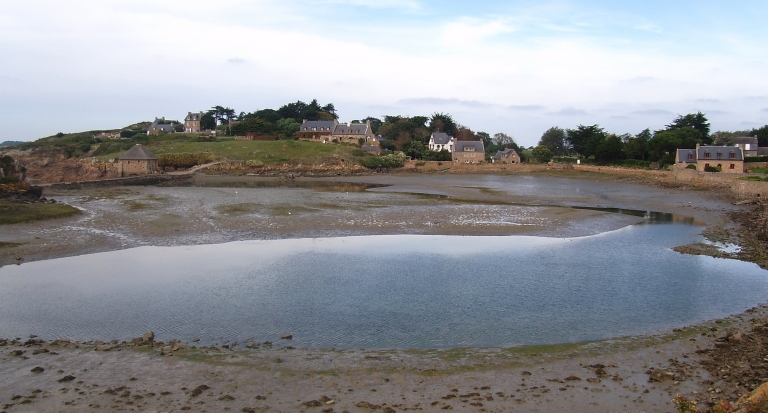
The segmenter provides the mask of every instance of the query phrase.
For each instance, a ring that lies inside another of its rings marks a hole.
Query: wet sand
[[[262,343],[256,348],[189,348],[162,355],[165,345],[132,348],[128,344],[98,352],[95,345],[8,342],[0,348],[0,390],[0,411],[308,411],[363,412],[373,410],[541,411],[546,412],[672,411],[671,397],[680,392],[703,401],[726,394],[715,392],[709,373],[700,366],[698,350],[711,347],[725,331],[748,330],[754,321],[767,316],[763,307],[751,312],[677,331],[591,343],[512,349],[472,349],[401,351],[345,351],[290,349],[290,341],[276,338],[271,348]],[[398,233],[498,235],[517,234],[567,237],[597,233],[638,222],[638,217],[568,207],[581,206],[650,210],[691,216],[725,233],[732,227],[727,214],[744,209],[713,193],[643,186],[589,175],[584,179],[545,177],[478,175],[375,175],[339,178],[334,181],[386,185],[361,191],[362,186],[335,186],[321,190],[305,188],[245,188],[264,178],[246,178],[251,184],[242,185],[243,177],[198,176],[196,186],[188,188],[123,187],[65,191],[44,194],[83,209],[83,216],[39,223],[4,226],[0,241],[24,244],[0,250],[0,263],[7,264],[147,245],[186,245],[240,240]],[[649,373],[656,370],[670,373],[665,381],[649,383]],[[520,179],[513,193],[508,188],[508,179]],[[210,387],[193,396],[193,390],[202,385]],[[316,399],[319,406],[303,405]],[[30,371],[42,366],[41,374]]]

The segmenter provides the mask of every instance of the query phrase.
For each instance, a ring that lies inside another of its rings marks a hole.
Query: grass
[[[215,159],[226,161],[252,161],[261,162],[266,165],[287,163],[316,165],[327,162],[328,158],[337,157],[350,160],[354,157],[353,153],[357,148],[353,146],[338,144],[325,144],[314,142],[292,140],[270,141],[240,141],[228,140],[216,142],[157,141],[148,143],[147,148],[156,155],[162,154],[204,151],[212,153]],[[102,160],[116,159],[123,153],[109,153],[98,157]]]
[[[69,205],[63,204],[29,203],[7,200],[4,199],[0,201],[0,225],[59,218],[79,214],[80,210]]]

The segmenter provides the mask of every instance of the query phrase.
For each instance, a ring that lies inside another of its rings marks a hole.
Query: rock
[[[14,350],[9,353],[10,356],[22,356],[24,353],[24,351],[22,350]]]
[[[246,413],[254,413],[257,411],[253,408],[249,407],[243,407],[241,410],[241,412]]]
[[[211,388],[210,387],[204,384],[202,384],[194,389],[190,394],[194,397],[198,396],[204,392],[205,390],[209,390]]]
[[[154,341],[155,337],[155,336],[154,332],[151,331],[144,333],[143,337],[142,337],[144,342],[150,342]]]
[[[366,401],[362,401],[354,405],[357,407],[370,409],[375,410],[379,409],[381,407],[378,405],[376,405]]]
[[[675,376],[673,372],[657,370],[650,370],[645,373],[649,375],[649,382],[662,382],[668,380],[674,380]]]
[[[316,400],[312,400],[301,403],[303,406],[312,407],[316,407],[321,406],[321,405],[320,401]]]
[[[31,372],[36,373],[40,373],[44,372],[45,369],[41,367],[38,366],[31,369]]]
[[[594,372],[595,372],[596,376],[600,377],[604,377],[607,376],[607,372],[605,371],[603,367],[599,367],[597,368],[596,368]]]
[[[569,376],[564,379],[566,381],[581,381],[582,379],[580,377],[576,376]]]
[[[38,349],[34,350],[32,354],[35,355],[47,353],[51,352],[47,349],[43,348],[42,349]]]
[[[589,378],[586,380],[590,383],[600,383],[601,381],[601,379],[599,378]]]
[[[173,347],[169,346],[163,346],[161,350],[161,355],[171,355],[173,350]]]
[[[531,372],[527,371],[522,371],[521,375],[528,376],[532,375],[531,374]]]
[[[61,383],[66,382],[72,381],[76,379],[76,377],[71,375],[67,375],[63,377],[57,380],[57,381]]]
[[[323,396],[318,400],[322,403],[325,403],[331,400],[330,398],[324,395],[325,396]]]
[[[395,413],[395,410],[392,408],[388,406],[383,408],[383,413]],[[481,405],[482,407],[482,404]]]
[[[217,400],[222,401],[234,401],[235,399],[233,396],[229,395],[226,395],[222,396]]]
[[[731,342],[738,342],[742,341],[743,337],[742,333],[740,332],[738,332],[728,337],[728,341]]]
[[[283,335],[279,338],[281,339],[288,340],[292,340],[293,336],[290,334],[286,334],[288,335]]]
[[[327,408],[322,410],[322,413],[333,413],[334,411],[334,409],[332,408]]]
[[[117,346],[109,344],[102,344],[104,345],[100,345],[96,346],[95,350],[98,351],[104,351],[104,352],[112,350],[117,347]]]

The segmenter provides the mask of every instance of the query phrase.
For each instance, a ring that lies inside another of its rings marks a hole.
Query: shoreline
[[[701,364],[708,361],[708,352],[737,334],[755,334],[753,326],[768,319],[768,306],[762,304],[745,312],[677,329],[591,342],[505,348],[463,348],[420,350],[341,350],[289,349],[290,340],[274,340],[270,349],[236,346],[234,351],[221,347],[169,349],[172,355],[160,355],[164,346],[150,349],[119,347],[96,350],[96,343],[53,349],[50,342],[24,345],[25,341],[0,345],[0,371],[12,380],[0,385],[1,411],[117,411],[134,409],[157,411],[332,411],[369,412],[372,405],[383,411],[427,410],[492,411],[673,411],[670,399],[679,393],[698,400],[701,405],[724,398],[732,401],[751,388],[714,376],[727,365],[726,361],[708,369]],[[604,177],[607,186],[619,186],[591,199],[592,205],[641,209],[656,205],[658,211],[688,215],[707,223],[703,234],[714,241],[733,239],[733,229],[742,225],[732,214],[748,214],[752,207],[731,205],[729,201],[712,193],[647,186],[642,198],[622,188],[621,178]],[[472,185],[472,179],[455,175],[446,178],[403,175],[315,178],[324,181],[389,183],[368,192],[398,197],[404,194],[430,193],[481,204],[500,199],[525,203],[552,201],[548,194],[512,195]],[[163,188],[143,190],[119,189],[114,191],[77,190],[92,202],[116,203],[130,211],[154,213],[153,204],[169,205],[172,201],[161,199]],[[84,243],[31,256],[42,259],[88,253],[91,243],[107,251],[145,245],[121,245],[100,242],[101,238],[95,237]],[[61,222],[32,224],[37,232],[18,230],[7,241],[26,241]],[[560,197],[553,206],[577,206],[591,201],[589,195]],[[204,227],[182,237],[169,238],[170,245],[182,240],[208,234]],[[8,253],[20,247],[0,248],[0,264],[8,264]],[[601,217],[597,215],[571,216],[574,223]],[[87,211],[84,218],[94,226],[100,215]],[[272,209],[274,219],[284,219],[285,210]],[[400,230],[394,227],[385,231],[363,233],[370,236]],[[697,200],[695,205],[685,204],[689,194]],[[429,233],[435,229],[425,226],[415,233]],[[329,231],[318,227],[310,235]],[[43,367],[42,373],[32,373],[33,367]],[[123,225],[117,217],[107,223]],[[621,221],[610,225],[630,225]]]

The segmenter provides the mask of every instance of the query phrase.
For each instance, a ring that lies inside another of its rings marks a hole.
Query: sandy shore
[[[290,348],[290,340],[277,340],[271,345],[241,343],[233,348],[184,348],[168,352],[167,343],[147,345],[45,342],[12,337],[0,342],[0,412],[45,411],[269,411],[348,412],[421,410],[570,412],[673,411],[670,399],[680,392],[704,403],[722,397],[733,397],[750,388],[710,375],[700,362],[725,333],[748,332],[766,317],[767,309],[762,307],[747,313],[676,331],[590,343],[528,348],[397,351],[325,351]],[[729,214],[747,210],[712,192],[643,186],[587,173],[580,179],[520,176],[378,175],[309,181],[332,183],[323,188],[310,188],[311,183],[291,181],[288,188],[275,188],[256,177],[198,176],[196,186],[188,188],[123,187],[66,191],[44,194],[83,209],[83,216],[29,224],[4,226],[0,241],[22,245],[0,249],[0,265],[147,245],[186,245],[252,239],[405,233],[442,234],[575,236],[601,232],[638,222],[638,217],[569,207],[582,206],[660,211],[692,217],[709,225],[709,230],[726,234],[735,227]],[[520,179],[515,191],[505,190],[508,179]],[[515,226],[498,217],[515,216]],[[445,220],[445,214],[468,219]]]

